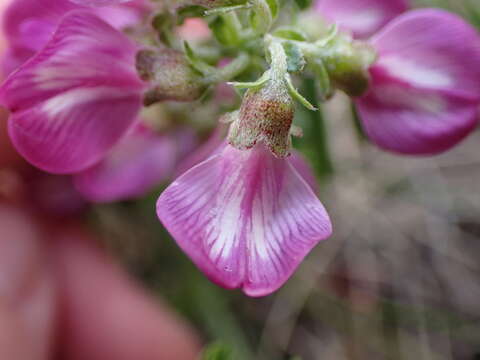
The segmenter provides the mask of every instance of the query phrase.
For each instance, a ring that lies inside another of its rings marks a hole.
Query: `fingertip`
[[[62,291],[63,311],[62,336],[63,352],[69,360],[102,360],[106,359],[127,360],[135,359],[150,360],[172,359],[179,360],[193,360],[197,358],[199,350],[199,343],[192,330],[177,316],[169,311],[166,306],[154,300],[93,245],[90,237],[84,233],[71,231],[58,241],[54,251]]]

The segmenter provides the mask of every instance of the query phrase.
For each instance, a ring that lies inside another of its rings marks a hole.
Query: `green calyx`
[[[180,101],[193,101],[201,97],[207,87],[201,82],[202,78],[190,65],[187,59],[182,52],[173,49],[165,48],[160,50],[146,49],[138,52],[136,58],[136,67],[138,73],[143,80],[149,83],[150,87],[144,95],[144,104],[148,106],[158,102],[167,100]]]
[[[323,65],[324,69],[328,75],[333,86],[343,91],[349,96],[356,97],[363,95],[368,90],[370,82],[370,76],[368,70],[371,64],[375,61],[376,57],[374,50],[367,43],[352,40],[349,36],[341,35],[335,37],[324,45],[317,48],[310,56],[315,67]]]
[[[293,86],[288,71],[288,65],[287,56],[283,46],[280,42],[272,40],[269,46],[269,51],[271,62],[270,69],[265,72],[259,80],[249,83],[234,83],[236,87],[248,89],[243,99],[239,112],[234,115],[228,139],[230,144],[239,149],[248,149],[259,143],[264,143],[276,157],[282,158],[290,155],[291,145],[291,133],[294,114],[294,98],[301,98],[301,102],[313,108],[296,90]]]

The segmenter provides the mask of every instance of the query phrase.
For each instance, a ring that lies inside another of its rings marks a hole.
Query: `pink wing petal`
[[[418,10],[406,14],[393,21],[380,33],[371,40],[379,53],[379,59],[371,69],[372,85],[369,93],[357,101],[360,116],[366,132],[376,144],[385,149],[403,154],[435,154],[446,150],[455,145],[471,132],[477,123],[480,94],[480,38],[474,29],[457,16],[440,10]]]
[[[90,6],[103,6],[114,5],[123,3],[131,1],[132,0],[68,0],[73,3],[81,5]]]
[[[243,152],[227,145],[223,151],[191,169],[170,185],[160,197],[157,204],[158,216],[180,246],[211,280],[227,288],[242,288],[245,293],[251,296],[263,296],[275,291],[286,281],[309,251],[319,242],[331,235],[331,223],[325,210],[310,188],[288,161],[275,158],[261,146]]]
[[[312,189],[316,193],[318,193],[318,183],[316,177],[312,168],[309,163],[305,160],[303,156],[299,151],[293,150],[289,160],[291,164],[299,174]]]
[[[9,132],[13,142],[19,152],[32,163],[44,170],[56,173],[67,173],[83,170],[98,161],[125,133],[134,121],[141,106],[141,92],[144,84],[137,78],[134,66],[135,48],[125,36],[89,12],[75,11],[66,16],[56,32],[45,48],[11,75],[2,86],[0,93],[1,101],[11,112],[9,123]]]
[[[14,0],[7,8],[3,16],[3,25],[5,37],[8,42],[8,52],[4,59],[4,71],[7,75],[17,68],[45,46],[61,20],[69,11],[81,9],[85,7],[74,4],[68,0]],[[136,0],[125,4],[91,9],[91,11],[116,28],[121,29],[138,23],[149,7],[143,0]]]
[[[409,8],[409,4],[407,0],[317,0],[315,6],[315,10],[329,21],[336,23],[344,29],[350,30],[356,38],[364,38],[370,36],[391,20]]]
[[[61,19],[68,11],[74,10],[77,7],[66,0],[14,0],[7,8],[3,15],[3,30],[9,47],[8,52],[4,60],[4,70],[7,75],[17,68],[32,56],[45,45]]]
[[[95,202],[106,202],[122,200],[143,195],[169,177],[172,173],[176,158],[177,146],[174,139],[167,136],[159,136],[147,128],[139,125],[120,142],[112,150],[101,162],[82,172],[74,175],[76,189],[89,200]]]
[[[448,150],[467,136],[476,127],[478,120],[478,101],[453,94],[421,90],[393,84],[387,87],[381,86],[377,87],[365,97],[357,101],[357,106],[364,129],[371,140],[384,149],[398,153],[414,155],[429,155]]]
[[[427,9],[411,11],[394,20],[370,41],[379,54],[379,58],[373,69],[380,69],[390,76],[418,88],[450,90],[463,93],[470,96],[480,97],[480,38],[478,32],[464,20],[458,16],[442,10]]]

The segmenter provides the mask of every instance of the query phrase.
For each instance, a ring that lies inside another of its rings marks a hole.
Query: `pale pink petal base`
[[[16,149],[34,165],[46,171],[54,173],[69,173],[83,170],[97,162],[123,136],[133,123],[141,106],[141,95],[144,85],[137,77],[134,65],[135,48],[125,36],[89,12],[75,11],[65,17],[55,34],[43,50],[22,66],[7,79],[0,90],[1,101],[11,112],[9,120],[9,132]]]
[[[408,0],[317,0],[315,4],[315,10],[329,21],[337,24],[343,29],[351,31],[355,37],[360,38],[368,37],[377,31],[395,17],[408,10],[409,6]]]
[[[287,160],[277,159],[261,146],[243,152],[227,145],[224,150],[186,172],[165,190],[158,200],[157,211],[159,218],[180,246],[192,259],[197,266],[213,281],[226,288],[242,288],[245,293],[251,296],[264,296],[278,289],[291,275],[302,260],[317,243],[331,235],[331,223],[324,208],[309,186]]]

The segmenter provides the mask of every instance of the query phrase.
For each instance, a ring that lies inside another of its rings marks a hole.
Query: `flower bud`
[[[331,81],[335,87],[343,91],[350,96],[355,97],[363,95],[368,89],[370,82],[370,77],[368,69],[375,59],[375,54],[368,44],[361,42],[352,40],[350,37],[341,35],[337,37],[320,49],[321,58],[325,66]]]
[[[189,64],[183,53],[179,51],[167,48],[164,48],[159,51],[147,49],[138,52],[136,58],[136,65],[137,71],[141,79],[150,83],[150,87],[144,95],[144,104],[148,106],[157,102],[166,100],[181,101],[193,101],[197,99],[204,93],[206,86],[201,82],[202,78]]]
[[[284,81],[281,79],[270,79],[260,89],[256,88],[249,89],[245,96],[238,114],[231,127],[229,135],[229,143],[233,146],[239,149],[249,149],[259,142],[263,142],[272,152],[276,156],[282,158],[290,154],[291,143],[290,132],[294,115],[294,102],[288,91]]]

